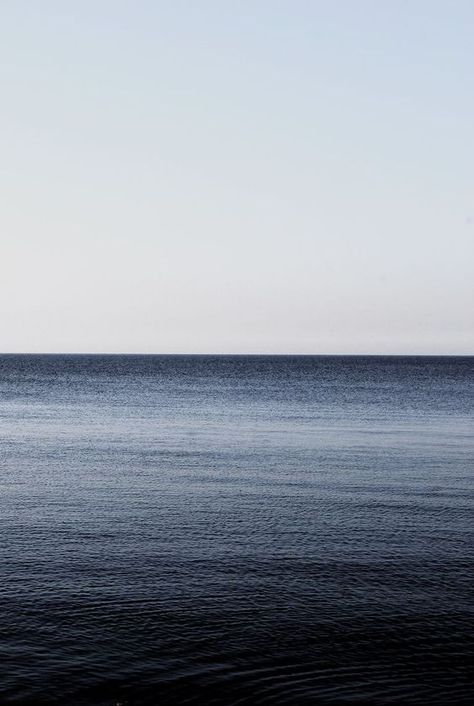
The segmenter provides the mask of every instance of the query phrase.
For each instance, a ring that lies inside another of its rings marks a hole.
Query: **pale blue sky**
[[[469,0],[268,0],[212,1],[156,0],[0,0],[0,196],[0,351],[131,352],[474,353],[474,3]]]

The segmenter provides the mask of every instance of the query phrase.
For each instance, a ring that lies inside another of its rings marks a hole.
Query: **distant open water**
[[[0,356],[0,703],[57,705],[248,704],[473,704],[474,611],[473,460],[474,358],[169,356]]]

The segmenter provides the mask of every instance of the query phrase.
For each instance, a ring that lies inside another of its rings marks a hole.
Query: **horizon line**
[[[171,356],[208,357],[432,357],[474,357],[474,353],[369,353],[365,352],[343,353],[304,353],[288,352],[284,353],[252,352],[239,353],[227,352],[155,352],[151,353],[139,352],[70,352],[52,351],[34,352],[22,351],[10,352],[0,352],[0,356],[92,356],[103,357],[107,356],[114,357],[122,356],[157,357]]]

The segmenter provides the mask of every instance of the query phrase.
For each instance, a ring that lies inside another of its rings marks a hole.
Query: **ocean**
[[[474,662],[474,485],[474,357],[442,357],[2,355],[0,359],[0,704],[78,706],[190,704],[390,704],[474,704],[474,689],[470,671]]]

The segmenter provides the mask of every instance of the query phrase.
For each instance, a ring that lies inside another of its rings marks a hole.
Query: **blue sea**
[[[175,356],[4,355],[0,357],[0,703],[54,706],[309,704],[397,704],[444,705],[473,704],[474,624],[474,434],[474,357]]]

